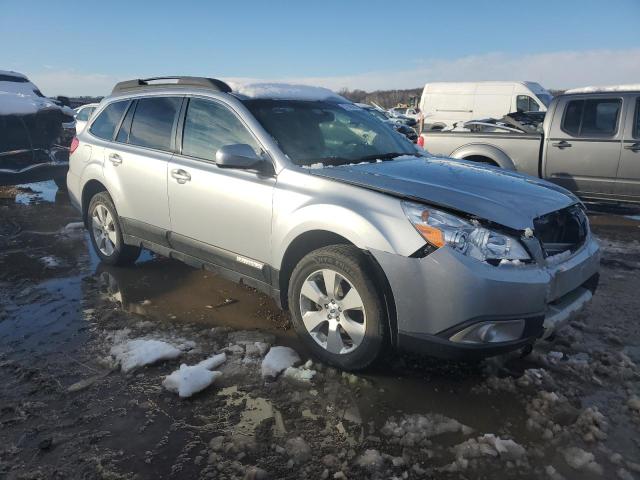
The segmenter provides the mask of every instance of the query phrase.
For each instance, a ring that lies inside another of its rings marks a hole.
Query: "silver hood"
[[[571,192],[546,181],[498,168],[478,164],[473,162],[434,158],[418,158],[404,156],[392,161],[310,169],[310,174],[346,183],[466,213],[512,229],[521,230],[533,227],[533,220],[538,217],[580,202]]]

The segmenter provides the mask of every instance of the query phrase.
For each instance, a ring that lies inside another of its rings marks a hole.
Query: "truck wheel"
[[[102,262],[112,265],[126,265],[134,263],[140,253],[140,247],[127,245],[123,242],[122,230],[117,212],[112,200],[108,193],[104,191],[96,194],[91,198],[88,209],[87,215],[91,240],[95,251]]]
[[[346,245],[335,245],[316,250],[305,256],[294,269],[289,286],[288,298],[293,322],[298,335],[316,357],[327,363],[345,370],[357,370],[364,369],[375,361],[383,350],[386,334],[385,311],[381,292],[372,279],[374,275],[366,257],[358,248]]]

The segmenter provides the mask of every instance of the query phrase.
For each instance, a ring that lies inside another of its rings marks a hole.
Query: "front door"
[[[622,150],[616,190],[617,196],[621,199],[637,201],[640,200],[640,96],[634,97],[630,97],[627,110],[627,119]]]
[[[600,196],[605,197],[614,194],[620,157],[622,134],[621,116],[622,106],[622,98],[574,98],[568,97],[559,101],[545,146],[544,178],[581,195],[596,197]]]
[[[239,117],[221,102],[200,98],[191,98],[186,109],[181,144],[181,153],[174,156],[169,165],[169,182],[168,186],[171,222],[171,242],[174,247],[190,255],[262,280],[266,279],[271,246],[271,235],[272,196],[276,178],[255,171],[219,168],[215,163],[216,150],[223,146],[233,144],[249,144],[259,153],[261,149],[258,142]]]

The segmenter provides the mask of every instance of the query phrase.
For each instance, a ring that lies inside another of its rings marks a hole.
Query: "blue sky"
[[[113,0],[106,2],[0,0],[0,45],[12,47],[0,49],[0,69],[14,69],[29,75],[47,94],[103,94],[113,81],[125,78],[163,74],[214,75],[230,79],[291,81],[322,84],[334,88],[405,88],[420,85],[429,80],[529,79],[553,88],[599,83],[640,83],[640,0],[582,1],[473,1],[441,2],[340,1],[305,2],[263,1],[189,2],[141,2]]]

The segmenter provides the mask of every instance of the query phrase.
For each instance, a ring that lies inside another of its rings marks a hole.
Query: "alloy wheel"
[[[352,352],[360,345],[364,338],[366,329],[366,314],[362,298],[351,282],[338,272],[325,268],[311,273],[303,283],[300,294],[300,311],[303,323],[308,332],[315,342],[330,353],[337,354],[344,354]]]
[[[99,203],[95,207],[92,213],[92,229],[96,245],[102,254],[108,257],[114,253],[117,241],[117,236],[113,217],[105,205]]]

